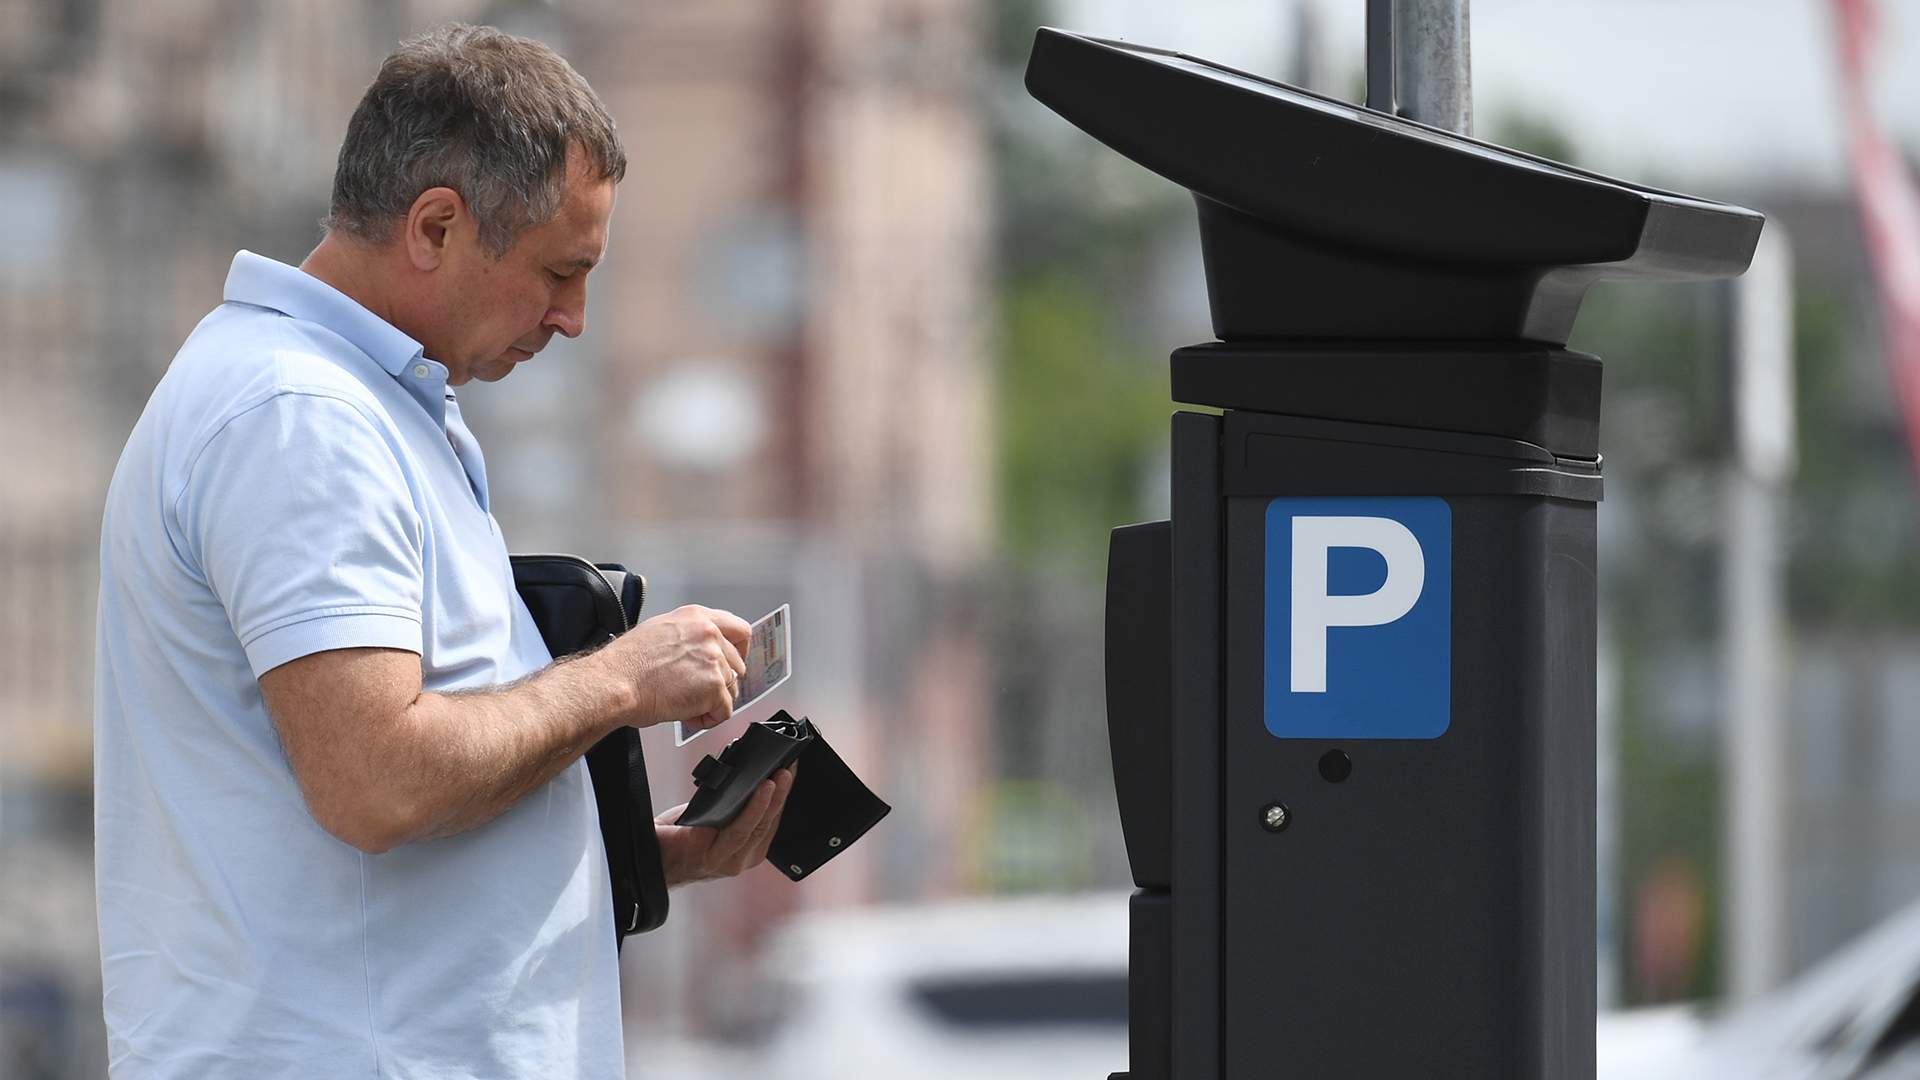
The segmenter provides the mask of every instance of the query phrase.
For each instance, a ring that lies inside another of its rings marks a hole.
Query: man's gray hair
[[[560,209],[569,146],[578,146],[599,179],[623,179],[627,161],[609,113],[586,81],[548,45],[490,28],[454,23],[405,40],[385,61],[352,116],[340,152],[325,228],[377,243],[385,241],[422,192],[441,185],[459,192],[478,224],[481,241],[496,258],[504,256],[523,229],[551,220]]]

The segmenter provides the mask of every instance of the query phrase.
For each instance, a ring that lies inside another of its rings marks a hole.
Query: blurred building
[[[782,909],[879,897],[941,895],[962,888],[987,743],[989,673],[978,592],[992,540],[988,364],[990,193],[979,93],[977,8],[952,0],[853,4],[730,2],[618,7],[553,28],[619,119],[632,161],[615,216],[609,261],[597,277],[592,353],[539,358],[550,394],[471,394],[477,421],[501,462],[503,525],[518,542],[626,560],[655,583],[651,611],[699,601],[754,617],[786,601],[794,604],[796,676],[779,703],[815,718],[840,752],[896,805],[894,816],[857,850],[799,890],[768,874],[760,887],[695,896],[711,934],[665,933],[634,945],[628,971],[673,968],[704,979],[712,950],[738,955]],[[653,765],[661,804],[684,798],[692,763],[717,747],[705,739],[679,752],[657,741]],[[662,982],[629,979],[630,1001],[656,1016],[680,1019],[687,1002],[735,998],[723,972],[701,993],[639,996]],[[542,526],[562,503],[591,509],[572,532]],[[589,472],[549,467],[563,461],[591,463]]]
[[[272,5],[75,0],[0,3],[0,365],[0,863],[0,969],[15,977],[25,951],[66,980],[81,1054],[98,1029],[88,841],[92,642],[99,514],[106,483],[127,432],[179,342],[218,300],[229,256],[240,246],[296,263],[317,239],[340,135],[379,59],[403,35],[449,19],[488,22],[552,42],[593,82],[619,123],[631,157],[605,266],[593,275],[588,336],[556,344],[503,385],[462,388],[463,403],[488,452],[497,514],[515,550],[566,550],[627,563],[650,578],[650,613],[697,601],[754,617],[785,601],[794,604],[796,677],[774,702],[815,718],[845,758],[897,809],[869,839],[798,888],[767,869],[743,881],[678,893],[673,923],[626,949],[629,1012],[640,1030],[724,1025],[731,967],[770,918],[795,907],[963,891],[983,777],[989,679],[979,588],[993,543],[987,345],[990,182],[980,111],[979,12],[960,0],[670,4],[292,0]],[[675,751],[663,730],[648,737],[659,808],[689,792],[688,769],[720,736]]]

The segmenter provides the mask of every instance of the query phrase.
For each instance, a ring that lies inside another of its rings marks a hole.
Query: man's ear
[[[402,239],[410,261],[416,270],[428,271],[438,268],[447,256],[447,250],[456,227],[467,215],[465,204],[458,192],[446,187],[435,187],[422,192],[413,203],[405,220]]]

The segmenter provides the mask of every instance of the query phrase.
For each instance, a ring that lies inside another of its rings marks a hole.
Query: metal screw
[[[842,837],[834,836],[827,841],[829,848],[838,848],[842,843]]]
[[[1290,823],[1291,815],[1289,810],[1283,803],[1275,802],[1265,806],[1262,815],[1262,824],[1265,829],[1271,832],[1277,832],[1285,830]]]

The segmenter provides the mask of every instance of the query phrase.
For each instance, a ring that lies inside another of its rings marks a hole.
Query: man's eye
[[[564,274],[548,269],[546,273],[556,282],[564,282],[570,278],[571,274]]]

